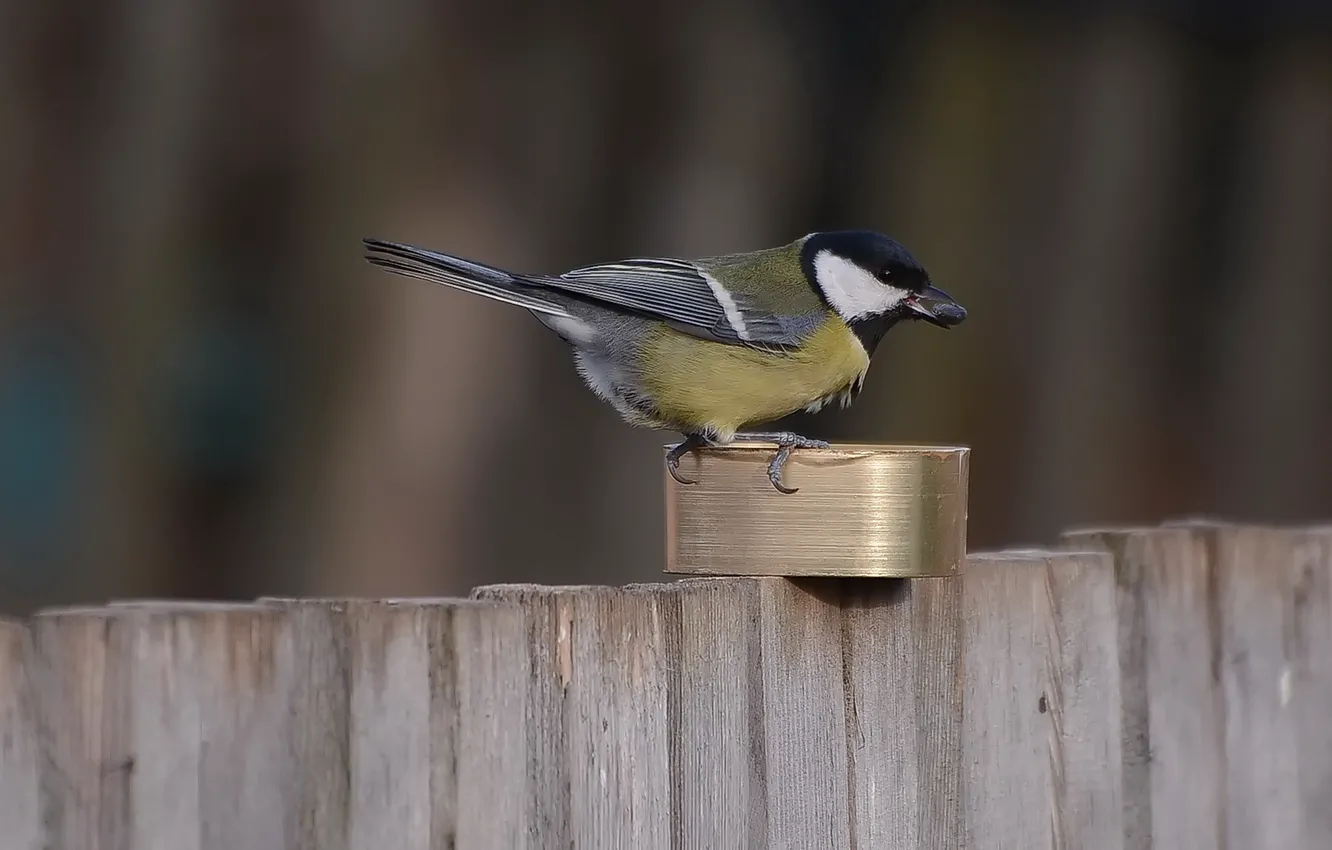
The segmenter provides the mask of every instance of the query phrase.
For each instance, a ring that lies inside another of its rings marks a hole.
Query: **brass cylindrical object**
[[[667,556],[666,572],[675,574],[896,577],[949,576],[958,572],[965,560],[969,457],[966,447],[836,444],[827,449],[796,449],[781,474],[784,486],[799,488],[795,494],[779,493],[769,482],[766,469],[777,447],[758,443],[706,448],[683,456],[678,472],[693,485],[680,485],[665,469]]]

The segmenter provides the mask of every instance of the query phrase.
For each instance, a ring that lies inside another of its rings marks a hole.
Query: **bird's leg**
[[[780,449],[770,462],[768,468],[768,477],[774,488],[783,493],[790,494],[797,492],[799,488],[787,488],[781,482],[782,471],[793,450],[797,448],[812,448],[825,449],[831,447],[828,442],[810,438],[788,431],[777,432],[744,432],[735,434],[733,440],[737,442],[766,442],[775,443]]]
[[[697,482],[681,477],[678,473],[678,467],[681,457],[689,452],[707,445],[707,440],[698,434],[686,434],[684,440],[672,448],[666,455],[666,463],[668,471],[673,478],[682,485],[691,485]]]
[[[790,431],[777,431],[773,432],[737,432],[731,439],[735,442],[768,442],[793,448],[825,449],[830,447],[829,443],[825,441],[806,437]]]

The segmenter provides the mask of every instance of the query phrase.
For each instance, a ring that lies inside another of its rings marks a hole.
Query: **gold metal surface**
[[[789,495],[774,490],[767,477],[767,466],[777,447],[756,443],[704,449],[683,456],[678,471],[696,484],[680,485],[665,470],[667,555],[666,572],[678,574],[897,577],[949,576],[959,572],[965,558],[970,449],[964,447],[837,444],[828,449],[799,449],[793,452],[783,471],[783,483],[800,491]]]

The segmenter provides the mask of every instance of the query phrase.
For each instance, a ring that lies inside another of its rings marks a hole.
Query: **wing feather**
[[[689,332],[726,342],[778,347],[797,346],[817,322],[807,317],[796,319],[779,316],[755,306],[743,297],[731,292],[718,280],[692,263],[678,259],[650,258],[627,260],[578,268],[556,277],[539,279],[540,285],[651,315],[676,325]]]
[[[365,239],[369,261],[392,272],[458,288],[563,319],[572,316],[564,302],[570,297],[659,319],[684,332],[715,341],[766,349],[797,348],[827,315],[818,309],[799,315],[778,315],[726,286],[706,268],[692,262],[670,258],[632,259],[583,267],[558,275],[520,275],[446,254],[377,239]]]

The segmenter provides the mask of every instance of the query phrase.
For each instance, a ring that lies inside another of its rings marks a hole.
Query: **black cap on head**
[[[801,263],[806,277],[826,304],[853,329],[868,352],[872,352],[885,333],[899,320],[922,320],[945,329],[962,322],[967,312],[946,293],[932,285],[929,274],[908,250],[893,239],[872,230],[815,232],[804,239],[801,249]]]
[[[888,236],[869,230],[850,230],[812,233],[802,246],[801,261],[810,280],[815,280],[814,262],[819,252],[826,250],[855,263],[875,275],[886,284],[918,292],[930,283],[930,279],[926,270],[906,248]]]

